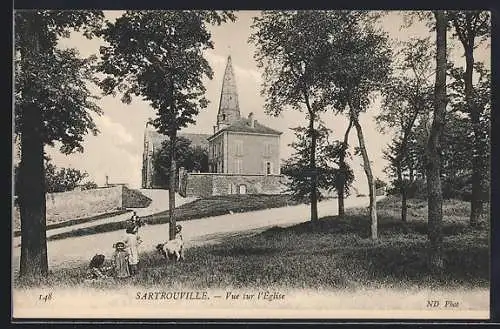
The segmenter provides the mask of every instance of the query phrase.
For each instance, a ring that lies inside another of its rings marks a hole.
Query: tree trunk
[[[316,157],[315,159],[316,151],[316,133],[314,129],[314,121],[315,117],[311,112],[310,114],[309,125],[309,129],[311,136],[310,164],[310,167],[314,172],[311,178],[311,194],[310,198],[311,206],[311,221],[317,221],[318,219],[317,202],[318,204],[317,195],[317,173],[315,172],[316,168]]]
[[[361,126],[358,120],[359,120],[357,116],[353,118],[353,123],[356,128],[359,142],[359,146],[362,154],[364,170],[367,177],[369,189],[369,196],[370,202],[369,207],[369,211],[371,222],[371,238],[375,241],[378,237],[377,223],[376,200],[376,194],[374,181],[371,166],[366,148],[363,134]],[[351,107],[351,111],[353,110]]]
[[[465,76],[464,77],[466,105],[469,112],[473,130],[473,142],[474,148],[472,151],[472,190],[471,201],[470,226],[474,227],[478,225],[483,208],[482,197],[482,177],[481,172],[482,168],[481,163],[480,147],[479,146],[481,133],[480,118],[473,96],[473,67],[474,63],[473,50],[472,46],[466,46],[465,52],[466,62]]]
[[[344,190],[342,189],[341,188],[338,192],[338,217],[343,218],[345,215],[345,209],[344,198],[345,200]]]
[[[403,222],[407,222],[407,189],[408,187],[406,183],[403,179],[403,160],[407,160],[408,156],[408,143],[415,122],[419,113],[419,109],[423,108],[423,105],[417,104],[414,109],[414,112],[407,125],[403,125],[403,137],[401,143],[401,147],[399,151],[397,163],[398,178],[400,186],[401,200],[401,218]],[[412,179],[412,170],[410,164],[409,168],[410,182]]]
[[[442,201],[443,203],[441,180],[441,139],[444,127],[446,110],[446,29],[447,21],[445,11],[435,11],[436,23],[436,73],[433,120],[427,146],[427,181],[428,203],[428,231],[431,249],[430,258],[430,263],[433,270],[441,270],[444,266],[442,255]]]
[[[46,234],[46,211],[45,188],[43,154],[43,143],[40,133],[40,127],[43,125],[40,110],[35,104],[31,104],[28,108],[25,108],[22,118],[21,147],[20,178],[20,193],[19,197],[20,205],[21,229],[21,244],[20,275],[27,277],[46,276],[48,272],[47,247]]]
[[[176,181],[176,161],[175,154],[176,142],[177,134],[175,130],[170,133],[170,161],[169,186],[169,240],[175,239],[175,233],[176,221],[174,211],[175,213],[175,203]]]
[[[170,114],[170,120],[174,121],[171,125],[169,129],[170,149],[170,164],[169,187],[169,240],[175,239],[176,231],[175,206],[176,178],[176,159],[177,135],[177,128],[174,123],[176,117],[175,113],[176,113],[174,105],[174,80],[170,75],[169,79],[170,87],[170,104],[169,108]]]
[[[466,61],[466,65],[464,75],[465,97],[466,105],[471,121],[473,130],[472,168],[472,188],[471,201],[470,226],[475,226],[479,224],[480,217],[483,210],[482,194],[483,190],[483,177],[482,173],[483,167],[482,158],[480,154],[481,150],[481,140],[480,113],[475,103],[474,96],[473,80],[474,58],[473,54],[477,30],[474,29],[473,25],[474,18],[478,19],[480,18],[471,12],[465,14],[465,26],[461,25],[456,15],[453,16],[452,21],[456,31],[463,46]]]
[[[34,97],[28,88],[24,93],[23,98],[31,101],[27,106],[17,111],[22,111],[21,120],[21,147],[19,199],[21,223],[21,243],[20,276],[30,278],[48,275],[47,245],[46,236],[46,214],[44,156],[44,148],[41,130],[43,126],[41,109],[37,107]],[[35,73],[36,57],[40,53],[38,29],[36,25],[36,14],[34,14],[32,24],[24,38],[25,46],[21,54],[22,66],[24,63],[24,70]]]
[[[352,127],[352,119],[350,119],[348,127],[346,130],[342,146],[342,151],[339,158],[339,165],[340,173],[339,178],[340,182],[337,184],[338,204],[338,217],[345,217],[345,207],[344,203],[345,193],[346,177],[347,165],[345,161],[346,154],[348,147],[348,140],[350,131]]]
[[[317,178],[318,180],[316,169],[316,133],[314,128],[315,114],[313,110],[309,101],[309,97],[307,88],[304,84],[304,89],[302,90],[306,106],[308,111],[309,117],[309,132],[311,140],[311,145],[309,163],[309,167],[313,172],[310,178],[311,182],[311,191],[310,195],[311,211],[311,221],[318,221],[317,202]]]
[[[397,168],[397,177],[400,189],[401,197],[401,220],[404,222],[408,221],[407,220],[407,192],[405,184],[403,180],[402,173],[402,165],[401,161],[398,161]]]

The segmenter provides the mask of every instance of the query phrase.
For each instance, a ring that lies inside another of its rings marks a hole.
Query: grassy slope
[[[286,195],[226,195],[224,196],[214,196],[194,201],[183,205],[175,209],[176,220],[181,221],[228,214],[230,211],[234,213],[239,212],[245,212],[264,209],[282,207],[299,203],[292,200],[290,196]],[[47,240],[56,240],[71,237],[88,235],[125,229],[125,221],[119,222],[107,223],[85,228],[65,232],[51,236]],[[151,216],[142,217],[148,224],[152,225],[168,223],[168,210]]]
[[[398,203],[393,198],[378,203],[380,240],[374,242],[369,239],[369,220],[365,209],[348,209],[346,218],[326,217],[315,223],[308,222],[285,228],[273,228],[254,236],[228,238],[221,244],[191,248],[187,252],[187,260],[177,264],[166,264],[160,256],[152,252],[141,254],[141,271],[137,277],[130,279],[129,283],[147,286],[183,286],[197,288],[260,287],[333,288],[386,287],[439,287],[450,288],[455,286],[476,287],[487,287],[489,283],[489,229],[471,229],[467,227],[469,205],[463,202],[449,201],[445,203],[444,242],[445,270],[440,273],[432,273],[427,264],[428,247],[425,220],[427,210],[423,201],[410,201],[410,214],[408,223],[403,223],[397,219]],[[57,271],[46,284],[81,284],[85,268]],[[99,284],[104,288],[115,284],[112,279]]]

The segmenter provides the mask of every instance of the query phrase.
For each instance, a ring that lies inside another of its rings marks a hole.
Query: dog
[[[158,244],[156,247],[157,252],[162,255],[168,260],[173,260],[177,261],[184,260],[183,241],[182,236],[177,235],[175,239],[167,241],[168,242]]]

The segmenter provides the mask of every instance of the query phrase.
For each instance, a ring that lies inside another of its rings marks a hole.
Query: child
[[[145,222],[137,215],[136,211],[133,211],[133,213],[132,217],[128,220],[128,224],[130,225],[134,225],[139,227],[139,228],[145,225]]]
[[[129,255],[128,262],[130,266],[130,274],[134,276],[137,272],[138,262],[139,262],[138,255],[138,246],[142,241],[138,234],[138,226],[130,225],[126,230],[125,242]]]
[[[114,244],[115,251],[113,255],[114,266],[115,270],[115,274],[117,278],[125,278],[130,277],[130,273],[128,265],[129,261],[129,253],[125,249],[125,243],[120,241]]]
[[[89,269],[87,272],[87,280],[90,281],[95,281],[97,280],[106,278],[106,276],[103,272],[103,267],[105,256],[101,254],[96,254],[91,260],[89,265]]]

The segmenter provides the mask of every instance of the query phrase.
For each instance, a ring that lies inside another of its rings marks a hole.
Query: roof
[[[240,118],[229,125],[217,131],[214,135],[219,133],[223,131],[240,132],[255,133],[263,134],[280,135],[283,133],[278,131],[261,124],[255,120],[254,127],[251,127],[250,119],[246,118]]]
[[[240,114],[237,89],[231,58],[231,56],[228,56],[227,62],[223,78],[221,93],[220,97],[218,113],[217,117],[219,118],[223,113],[232,112],[236,112],[239,118]]]
[[[178,133],[178,137],[183,137],[191,141],[191,146],[195,147],[198,146],[208,149],[208,139],[210,136],[209,134],[205,134],[183,133]],[[159,148],[164,141],[169,140],[169,136],[158,133],[157,131],[148,129],[146,132],[146,137],[148,141],[152,144],[154,148]]]

